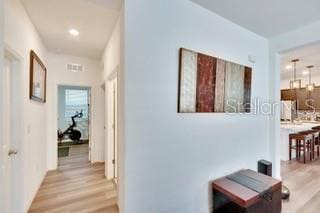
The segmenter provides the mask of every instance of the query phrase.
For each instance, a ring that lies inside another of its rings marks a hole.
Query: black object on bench
[[[260,160],[259,162],[258,160],[258,172],[269,176],[271,177],[272,175],[272,163],[268,161],[264,160]],[[290,196],[290,191],[287,186],[282,185],[282,200],[287,201],[289,200]]]

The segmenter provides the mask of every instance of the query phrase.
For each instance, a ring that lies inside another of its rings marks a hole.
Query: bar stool
[[[313,130],[318,132],[318,134],[319,132],[318,137],[315,138],[315,145],[317,149],[317,157],[319,157],[320,155],[320,126],[317,126],[312,128]]]
[[[320,143],[320,126],[316,126],[311,128],[313,129],[311,130],[315,130],[319,131],[319,137],[317,143],[316,141],[318,158],[320,155],[320,149],[319,151]]]
[[[309,154],[310,156],[310,160],[312,160],[311,146],[313,139],[313,138],[312,134],[303,134],[295,133],[293,134],[289,134],[289,160],[291,160],[292,156],[292,150],[296,150],[296,159],[299,160],[301,155],[301,150],[303,153],[303,162],[306,163],[306,154]],[[295,140],[295,145],[294,147],[293,142]]]
[[[320,157],[320,129],[316,129],[314,130],[318,131],[318,137],[314,138],[317,139],[315,141],[315,145],[317,148],[317,157]]]
[[[312,159],[315,159],[315,148],[317,145],[317,154],[319,157],[319,132],[320,130],[306,130],[308,131],[299,132],[300,134],[309,135],[307,134],[312,134],[312,140],[311,147],[312,155]]]

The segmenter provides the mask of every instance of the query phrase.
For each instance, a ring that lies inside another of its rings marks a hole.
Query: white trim
[[[119,154],[118,123],[118,84],[118,72],[119,66],[117,66],[111,73],[108,77],[108,81],[106,83],[106,88],[105,99],[106,97],[105,106],[106,110],[105,125],[106,129],[105,130],[105,154],[106,158],[105,169],[105,174],[106,178],[110,180],[116,178],[118,178]],[[115,169],[112,162],[114,153],[115,150],[115,164],[116,162]],[[111,119],[110,116],[115,112],[115,118],[114,116],[115,121],[110,121],[113,119],[113,115]],[[114,140],[117,145],[114,148]],[[115,97],[115,103],[113,99],[114,99]],[[113,124],[115,126],[112,128]]]
[[[0,94],[3,94],[3,84],[2,80],[3,78],[3,74],[2,69],[4,65],[4,1],[0,1],[0,70],[1,68],[0,75]],[[4,121],[0,118],[0,170],[2,170],[3,160],[3,156],[1,150],[3,148],[1,148],[3,140],[3,131]],[[0,115],[2,119],[3,116],[3,103],[4,101],[2,95],[0,95]],[[4,209],[5,204],[4,203],[4,194],[0,192],[0,209]],[[0,172],[0,188],[3,188],[4,177],[3,172]]]
[[[108,81],[112,81],[113,79],[117,78],[118,74],[119,66],[118,64],[108,76]]]
[[[25,58],[21,55],[10,46],[9,44],[5,43],[4,44],[4,52],[5,56],[10,57],[8,58],[16,60],[19,61],[21,61]]]

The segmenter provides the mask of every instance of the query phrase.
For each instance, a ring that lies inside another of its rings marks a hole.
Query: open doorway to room
[[[90,87],[59,85],[58,88],[58,153],[58,167],[60,168],[65,166],[69,167],[71,163],[72,164],[86,164],[90,162],[90,119],[91,113],[90,102]]]
[[[319,192],[317,185],[320,185],[320,181],[317,174],[320,174],[320,142],[319,138],[320,130],[320,63],[319,59],[320,55],[320,43],[316,43],[288,51],[282,54],[280,59],[281,75],[281,80],[280,84],[281,90],[281,120],[280,141],[281,176],[284,184],[290,191],[290,201],[283,203],[283,209],[287,212],[314,212],[319,206],[315,198]],[[304,193],[304,202],[300,202],[302,190]]]

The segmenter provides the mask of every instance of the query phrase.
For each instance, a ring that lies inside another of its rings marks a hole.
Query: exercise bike
[[[64,131],[62,132],[59,128],[58,133],[58,137],[59,143],[61,143],[63,139],[67,136],[68,136],[70,140],[75,141],[79,143],[81,143],[80,139],[82,135],[81,136],[81,132],[77,129],[75,129],[77,126],[77,124],[75,120],[77,118],[82,118],[83,116],[83,110],[79,111],[81,112],[76,111],[75,116],[74,114],[71,118],[72,120],[72,124]]]

